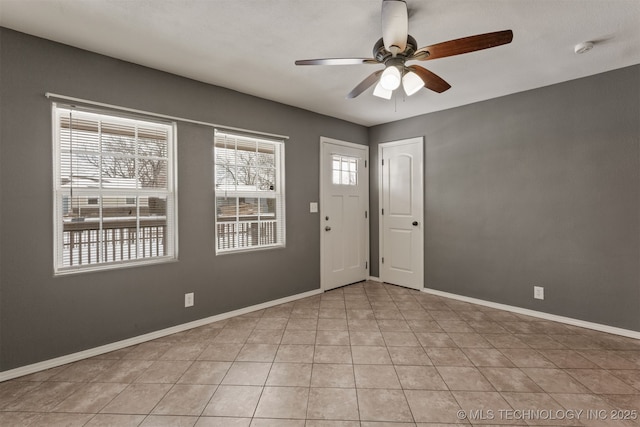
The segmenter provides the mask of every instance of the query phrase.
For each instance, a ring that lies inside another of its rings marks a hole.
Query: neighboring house
[[[88,177],[84,176],[74,176],[73,180],[67,179],[63,179],[62,188],[69,190],[69,195],[63,196],[63,212],[69,221],[99,216],[99,209],[102,209],[103,217],[120,217],[135,216],[138,205],[142,214],[149,213],[149,206],[154,204],[149,198],[139,198],[138,202],[135,197],[116,197],[104,198],[102,206],[99,207],[99,197],[81,196],[72,196],[73,188],[78,188],[89,189],[93,188],[98,189],[98,184],[99,178]],[[136,179],[122,178],[103,178],[103,183],[107,182],[108,187],[126,189],[136,189],[138,184]]]

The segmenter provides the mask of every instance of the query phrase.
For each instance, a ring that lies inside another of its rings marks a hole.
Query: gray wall
[[[376,164],[377,143],[417,136],[425,136],[425,227],[425,282],[431,288],[640,331],[640,226],[639,222],[640,66],[367,129],[360,126],[10,31],[0,28],[0,371],[33,363],[243,307],[319,288],[319,244],[318,215],[308,213],[309,201],[318,201],[319,136],[324,136],[371,145],[372,164]],[[176,263],[53,277],[51,134],[50,102],[43,96],[46,91],[166,114],[290,136],[286,146],[287,245],[285,249],[215,257],[214,244],[211,148],[211,128],[178,123],[179,240],[180,260]],[[378,216],[371,215],[371,275],[378,275]],[[371,212],[378,212],[376,168],[371,168]],[[532,285],[545,286],[546,300],[532,300]],[[195,292],[196,307],[183,309],[184,292]]]
[[[183,78],[0,28],[0,189],[1,193],[0,290],[0,370],[6,370],[259,303],[319,288],[319,214],[309,214],[309,202],[319,200],[319,137],[324,136],[367,144],[367,129],[357,125]],[[44,92],[51,92],[165,114],[289,136],[286,147],[287,248],[215,257],[212,175],[212,129],[178,122],[179,261],[174,263],[53,277],[51,106]],[[195,292],[195,307],[183,308],[184,292]]]
[[[371,164],[377,164],[378,143],[418,136],[425,136],[425,287],[448,292],[634,330],[640,330],[640,229],[639,225],[640,165],[640,65],[595,76],[370,128]],[[371,275],[378,276],[378,215],[372,215]],[[378,212],[377,168],[371,168],[371,212]],[[545,286],[545,301],[533,300],[533,285]]]

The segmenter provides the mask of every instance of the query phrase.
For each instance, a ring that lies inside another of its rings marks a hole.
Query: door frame
[[[378,178],[378,203],[379,207],[378,214],[379,222],[378,233],[378,262],[379,278],[380,282],[384,282],[382,263],[382,259],[384,252],[384,219],[381,213],[383,202],[383,172],[382,168],[383,150],[386,147],[391,147],[414,144],[421,144],[422,156],[420,160],[420,171],[422,186],[422,208],[420,211],[420,219],[422,240],[421,251],[422,255],[420,265],[420,281],[422,285],[419,290],[425,289],[426,285],[424,282],[425,272],[425,251],[426,227],[424,219],[425,215],[425,205],[424,184],[425,172],[424,168],[425,160],[424,136],[409,138],[393,141],[378,144],[378,162],[377,166]],[[411,289],[416,288],[407,287]]]
[[[370,220],[369,183],[370,179],[369,168],[369,148],[367,145],[357,144],[349,142],[321,136],[319,146],[320,158],[319,162],[320,172],[319,176],[320,180],[319,186],[320,188],[319,194],[320,198],[319,205],[319,212],[318,229],[320,233],[320,286],[323,291],[327,290],[325,267],[325,257],[326,233],[323,232],[323,214],[324,208],[323,203],[327,190],[324,185],[325,172],[323,165],[324,158],[323,154],[325,145],[329,144],[364,150],[364,158],[366,170],[364,174],[365,178],[365,196],[364,203],[366,207],[365,229],[364,238],[366,267],[364,281],[369,277],[370,267]]]

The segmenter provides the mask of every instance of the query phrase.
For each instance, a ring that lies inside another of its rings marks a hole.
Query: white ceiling
[[[344,96],[365,77],[383,66],[379,65],[324,66],[295,67],[294,60],[330,57],[371,57],[373,44],[381,37],[380,0],[0,0],[0,25],[23,32],[194,79],[368,126],[397,120],[574,79],[640,63],[640,0],[407,0],[410,14],[409,33],[417,40],[419,47],[480,33],[512,29],[514,37],[512,44],[458,56],[420,63],[453,85],[449,91],[439,94],[424,89],[406,100],[401,91],[390,101],[373,97],[371,88],[354,100]],[[573,54],[574,45],[584,41],[596,41],[595,49],[582,55]]]

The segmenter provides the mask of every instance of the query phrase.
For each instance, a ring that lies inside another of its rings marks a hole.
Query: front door
[[[416,289],[423,289],[424,236],[423,218],[424,214],[423,199],[423,137],[379,144],[380,172],[380,279],[385,282]]]
[[[321,142],[321,205],[320,210],[321,244],[321,283],[323,291],[365,280],[368,275],[368,173],[367,169],[368,147],[322,137]]]

